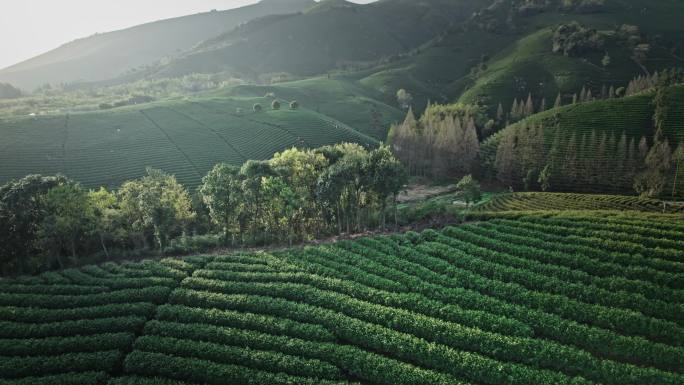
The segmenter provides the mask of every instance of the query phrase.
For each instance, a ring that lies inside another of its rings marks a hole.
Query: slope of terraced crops
[[[294,146],[316,147],[347,141],[372,146],[377,144],[376,140],[326,116],[306,109],[273,111],[269,110],[257,114],[251,111],[252,104],[258,101],[267,106],[271,105],[267,99],[225,98],[206,98],[192,101],[152,104],[142,109],[133,107],[110,111],[0,121],[0,129],[3,139],[0,143],[0,184],[33,173],[51,174],[62,173],[90,187],[105,186],[116,187],[124,181],[142,176],[148,166],[158,168],[177,176],[180,182],[191,188],[197,186],[204,175],[217,163],[224,162],[240,165],[247,159],[268,159],[276,152]],[[238,107],[244,111],[238,115]]]
[[[563,193],[524,192],[494,196],[484,204],[478,206],[475,210],[480,212],[489,211],[535,211],[558,210],[631,210],[651,212],[684,213],[684,202],[665,202],[654,199],[641,198],[636,196]]]
[[[0,384],[260,384],[574,384],[684,384],[684,221],[672,215],[601,213],[579,216],[527,216],[516,219],[496,218],[437,231],[367,238],[281,252],[189,257],[181,260],[91,266],[0,283]]]

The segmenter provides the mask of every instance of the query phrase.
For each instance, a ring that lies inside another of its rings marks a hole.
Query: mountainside
[[[264,0],[257,4],[226,11],[215,11],[149,23],[118,31],[99,34],[71,42],[49,52],[10,67],[0,70],[0,82],[8,82],[16,86],[29,90],[46,83],[65,83],[98,81],[113,78],[138,67],[151,65],[163,58],[175,55],[192,48],[199,43],[230,30],[242,23],[257,18],[273,14],[295,13],[310,7],[314,4],[313,0]]]
[[[561,1],[496,0],[494,4],[475,13],[466,22],[457,24],[417,51],[397,61],[360,73],[360,83],[390,95],[402,87],[413,94],[415,110],[422,110],[429,100],[445,103],[457,100],[466,103],[478,102],[488,106],[492,114],[500,102],[508,112],[514,99],[526,98],[530,92],[537,103],[545,96],[551,104],[560,91],[567,101],[584,86],[592,87],[594,93],[600,92],[602,85],[620,87],[637,75],[676,66],[684,66],[683,32],[678,23],[684,13],[684,3],[670,0],[604,0],[600,8],[582,9],[561,9]],[[600,47],[565,55],[561,52],[553,53],[553,35],[559,24],[568,24],[575,21],[590,31],[596,29],[604,41]],[[648,51],[640,64],[634,61],[635,50],[640,44],[648,45]],[[607,56],[609,60],[605,66],[602,61]]]
[[[159,68],[152,76],[163,77],[177,76],[195,72],[235,71],[245,76],[282,72],[303,76],[317,75],[332,70],[372,65],[382,59],[411,50],[432,39],[453,24],[467,20],[473,12],[491,2],[487,0],[467,0],[453,1],[439,0],[417,1],[393,0],[361,5],[339,0],[326,0],[302,13],[287,16],[269,17],[255,20],[227,33],[201,44],[196,50]]]

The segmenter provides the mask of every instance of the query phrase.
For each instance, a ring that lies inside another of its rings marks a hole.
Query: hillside
[[[209,12],[150,23],[119,31],[98,34],[71,42],[44,54],[7,68],[0,70],[0,82],[7,82],[30,91],[36,87],[48,83],[52,84],[101,81],[116,77],[134,69],[155,64],[162,58],[176,56],[181,52],[189,50],[199,43],[230,30],[244,22],[267,15],[278,14],[295,13],[307,8],[314,4],[313,0],[264,0],[257,4],[236,9],[224,11]]]
[[[176,385],[240,383],[261,384],[493,384],[654,385],[683,383],[684,332],[682,243],[684,231],[678,216],[631,213],[556,212],[511,219],[501,217],[441,230],[360,239],[273,253],[244,253],[104,264],[0,281],[0,384],[41,384]]]
[[[238,165],[249,159],[268,159],[276,152],[294,146],[314,147],[348,141],[375,147],[378,141],[332,118],[309,109],[306,105],[297,110],[288,110],[288,100],[282,100],[283,108],[277,111],[270,110],[271,98],[265,98],[261,97],[217,97],[155,103],[99,112],[21,118],[1,121],[3,140],[0,144],[0,184],[30,174],[64,174],[90,187],[103,186],[116,187],[126,180],[139,177],[144,174],[146,167],[155,167],[176,175],[179,181],[190,188],[197,186],[204,175],[216,164],[222,162]],[[254,113],[251,108],[255,102],[264,105],[264,112]]]
[[[159,68],[152,76],[159,77],[173,77],[195,72],[210,72],[233,71],[244,76],[257,78],[261,74],[284,72],[301,76],[318,75],[332,70],[371,66],[382,59],[408,51],[432,39],[453,24],[467,19],[473,12],[490,2],[486,0],[461,0],[457,1],[433,0],[419,2],[399,0],[382,1],[365,5],[360,5],[344,1],[326,0],[305,12],[294,15],[258,19],[204,43],[195,50]]]
[[[340,121],[362,132],[379,140],[385,140],[389,126],[394,123],[400,121],[404,118],[404,112],[397,107],[394,99],[386,98],[383,94],[361,85],[353,79],[342,77],[316,77],[303,80],[288,82],[267,86],[246,85],[234,87],[228,90],[227,95],[243,97],[258,97],[272,92],[276,97],[288,100],[296,100],[311,109]]]
[[[558,173],[553,184],[557,190],[577,190],[600,192],[610,191],[617,192],[632,192],[633,179],[617,166],[615,162],[619,157],[636,156],[636,147],[643,136],[650,146],[654,133],[653,122],[654,106],[652,102],[654,94],[649,92],[624,98],[601,100],[565,106],[536,114],[518,123],[512,125],[483,142],[481,148],[481,159],[486,173],[491,176],[496,176],[495,166],[498,149],[502,139],[508,135],[520,136],[521,129],[529,127],[543,127],[542,150],[547,155],[555,147],[564,163],[574,165],[572,173]],[[671,112],[665,122],[664,133],[672,147],[684,142],[684,128],[681,114],[684,109],[684,86],[673,86],[668,103]],[[592,175],[591,179],[578,184],[577,179],[585,171]],[[625,147],[620,149],[620,143],[623,133],[625,137]],[[670,182],[666,191],[670,191],[672,187]]]
[[[571,12],[558,9],[559,1],[536,2],[542,4],[549,4],[534,11],[520,12],[518,7],[532,2],[501,0],[475,14],[466,21],[456,24],[416,51],[398,60],[360,74],[361,83],[391,96],[398,88],[405,88],[414,95],[416,110],[422,110],[428,100],[444,103],[458,101],[468,103],[477,102],[487,105],[493,115],[499,102],[509,111],[514,98],[526,98],[530,92],[538,105],[543,96],[551,103],[560,91],[567,101],[585,85],[591,87],[595,93],[600,92],[602,85],[621,87],[644,70],[631,58],[632,50],[613,33],[621,24],[638,25],[640,39],[651,46],[643,65],[651,72],[665,68],[684,65],[678,43],[684,36],[679,26],[679,17],[684,11],[683,3],[669,0],[607,0],[601,11]],[[552,32],[559,24],[575,21],[588,28],[594,28],[606,34],[606,43],[601,49],[572,56],[552,52]],[[605,67],[601,62],[606,53],[611,57],[610,64]]]

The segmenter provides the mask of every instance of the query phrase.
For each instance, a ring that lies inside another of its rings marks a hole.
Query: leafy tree
[[[481,201],[481,189],[479,183],[470,175],[465,175],[457,184],[456,188],[463,193],[461,194],[465,200],[468,207],[472,204]]]
[[[191,209],[192,203],[189,195],[183,186],[177,182],[176,178],[159,170],[148,168],[147,175],[138,180],[126,182],[118,192],[122,211],[127,218],[133,229],[140,232],[144,238],[147,233],[151,232],[158,248],[163,253],[170,236],[182,232],[194,215]]]
[[[397,91],[396,96],[400,107],[404,110],[408,110],[411,106],[413,100],[413,96],[408,92],[404,89],[402,88]]]
[[[240,170],[242,197],[245,210],[241,222],[247,221],[251,221],[251,228],[252,238],[255,242],[257,234],[263,234],[264,228],[264,205],[267,204],[263,187],[264,178],[276,175],[269,162],[249,160],[242,166]]]
[[[302,150],[293,148],[274,155],[270,162],[272,168],[285,182],[294,193],[296,197],[296,208],[291,212],[290,219],[293,225],[291,230],[303,238],[307,238],[314,234],[318,235],[323,225],[319,220],[321,208],[317,202],[315,194],[318,177],[330,163],[322,153],[310,150]]]
[[[667,173],[671,167],[671,149],[667,140],[663,136],[662,131],[658,130],[655,136],[653,145],[647,155],[645,161],[646,169],[636,177],[634,187],[637,193],[644,197],[656,197],[661,194],[667,181]]]
[[[369,190],[375,194],[380,202],[381,226],[384,229],[386,225],[386,210],[388,198],[393,196],[393,201],[395,221],[395,228],[397,224],[396,207],[396,198],[402,188],[408,181],[408,175],[405,168],[401,164],[392,154],[388,147],[384,146],[370,152],[365,172],[369,186]]]
[[[88,192],[76,184],[63,184],[52,188],[40,198],[46,214],[39,226],[37,231],[38,239],[41,248],[46,254],[48,261],[55,260],[61,269],[65,267],[61,254],[66,251],[74,263],[77,259],[77,252],[79,241],[85,238],[88,232],[92,230],[96,218],[91,202],[88,198]]]
[[[216,224],[222,231],[224,236],[224,240],[227,241],[237,225],[239,207],[241,203],[239,179],[238,176],[240,169],[234,166],[223,163],[217,165],[203,178],[203,182],[199,191],[203,202],[208,209],[212,222]]]
[[[676,194],[677,190],[678,177],[682,163],[684,163],[684,143],[680,143],[674,152],[672,156],[672,160],[675,166],[675,170],[673,184],[672,197],[674,198]]]
[[[126,236],[121,225],[122,216],[120,211],[117,197],[115,193],[108,191],[103,187],[98,190],[89,192],[88,198],[96,219],[93,223],[93,231],[98,237],[103,251],[107,259],[111,258],[107,246],[107,240],[118,240]]]
[[[551,164],[547,164],[539,175],[538,182],[541,188],[544,192],[548,191],[551,187],[552,173],[552,166]]]
[[[608,67],[611,63],[611,58],[607,51],[601,61],[602,66],[604,67]]]
[[[52,176],[30,175],[18,180],[9,182],[0,188],[0,264],[4,274],[21,273],[32,273],[43,263],[38,256],[39,251],[36,247],[38,230],[45,217],[45,210],[43,196],[54,187],[74,183],[63,176]]]
[[[504,113],[503,105],[500,103],[499,102],[497,109],[496,117],[496,121],[500,124],[502,123],[505,118],[505,111]]]

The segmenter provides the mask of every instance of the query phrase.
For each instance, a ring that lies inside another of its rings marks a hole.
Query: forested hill
[[[240,24],[259,17],[275,14],[295,13],[314,5],[313,0],[265,0],[256,4],[226,11],[215,11],[149,23],[118,31],[99,34],[73,41],[51,51],[0,71],[0,82],[7,82],[24,89],[31,90],[46,83],[55,84],[106,80],[140,67],[154,64],[163,58],[171,56],[190,49],[199,43],[230,30]]]

